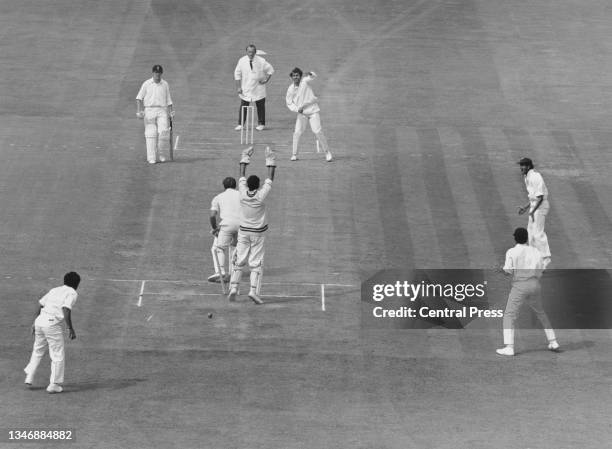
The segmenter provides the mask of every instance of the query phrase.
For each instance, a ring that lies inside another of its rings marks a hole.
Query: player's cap
[[[525,241],[525,243],[528,239],[528,233],[527,229],[520,227],[516,228],[513,234],[513,235],[517,241]]]
[[[529,158],[522,158],[518,163],[519,165],[526,166],[533,166],[533,161]]]
[[[155,73],[163,73],[163,69],[161,65],[154,65],[152,69],[152,72]]]

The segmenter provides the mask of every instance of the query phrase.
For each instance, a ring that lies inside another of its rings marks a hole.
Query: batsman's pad
[[[254,148],[255,147],[251,146],[242,151],[242,153],[240,163],[248,164],[250,163],[250,159],[252,156],[254,152]]]
[[[166,159],[170,159],[170,131],[171,130],[167,129],[159,132],[158,143],[158,149],[160,157],[162,157]]]
[[[265,152],[266,166],[270,167],[271,166],[276,166],[276,155],[274,151],[268,147],[267,146]]]

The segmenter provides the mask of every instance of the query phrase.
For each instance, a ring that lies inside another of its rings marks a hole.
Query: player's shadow
[[[264,307],[266,304],[270,305],[274,304],[297,303],[311,301],[318,301],[321,299],[318,297],[313,295],[312,297],[298,297],[300,298],[293,297],[268,297],[264,294],[262,294],[261,297],[264,302]]]
[[[589,349],[594,347],[595,343],[592,341],[580,341],[566,344],[560,343],[560,350],[556,353],[561,353],[566,352],[584,350]],[[523,354],[549,351],[544,343],[541,347],[532,347],[519,351]]]
[[[176,158],[172,161],[170,162],[166,162],[159,165],[168,164],[191,164],[199,162],[208,162],[213,160],[217,160],[219,159],[211,156],[209,157],[204,156],[202,157],[185,157],[181,156],[180,158]]]
[[[62,394],[69,393],[73,393],[85,391],[109,389],[107,390],[118,390],[134,386],[141,382],[147,381],[149,379],[139,378],[132,378],[130,379],[117,379],[95,380],[65,385],[64,390]]]

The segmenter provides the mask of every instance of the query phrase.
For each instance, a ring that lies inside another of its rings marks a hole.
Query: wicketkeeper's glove
[[[268,146],[265,151],[266,166],[270,167],[271,166],[276,166],[276,155],[274,151]]]
[[[251,146],[242,151],[242,156],[240,162],[241,163],[248,164],[250,163],[250,159],[254,152],[254,148],[255,147]]]

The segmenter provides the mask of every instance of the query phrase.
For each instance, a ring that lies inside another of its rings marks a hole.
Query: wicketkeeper
[[[253,146],[243,150],[240,166],[239,191],[242,216],[238,233],[238,238],[233,272],[231,277],[230,286],[229,301],[235,301],[244,268],[248,262],[250,270],[250,288],[248,296],[257,304],[263,303],[257,292],[264,258],[264,244],[265,238],[264,234],[268,227],[266,215],[266,206],[264,202],[271,189],[276,167],[275,154],[268,146],[265,152],[268,175],[260,189],[260,178],[252,174],[246,179],[246,168],[254,151]]]

